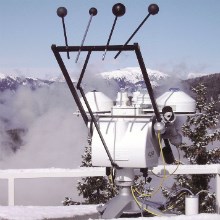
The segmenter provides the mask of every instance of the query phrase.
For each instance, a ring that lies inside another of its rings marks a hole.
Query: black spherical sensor
[[[118,3],[114,5],[112,9],[112,13],[116,16],[119,17],[124,15],[126,11],[126,9],[124,5],[120,3]]]
[[[64,7],[59,7],[57,10],[57,15],[60,17],[65,17],[67,14],[67,9]]]
[[[151,4],[150,6],[149,4],[148,11],[151,15],[154,15],[158,13],[159,12],[159,8],[157,4]]]
[[[96,8],[92,7],[91,9],[90,7],[89,14],[94,16],[97,15],[97,11],[98,12]]]

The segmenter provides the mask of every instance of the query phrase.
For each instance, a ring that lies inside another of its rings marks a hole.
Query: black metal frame
[[[114,167],[118,168],[117,164],[113,160],[104,139],[99,128],[96,118],[93,113],[87,100],[83,88],[81,87],[81,83],[85,73],[90,57],[92,52],[105,51],[106,49],[109,51],[134,51],[136,55],[143,77],[148,91],[157,121],[159,122],[161,121],[161,117],[155,100],[153,91],[147,72],[141,52],[138,44],[136,43],[132,45],[119,45],[97,46],[60,46],[52,45],[51,48],[58,63],[66,81],[73,97],[76,103],[84,121],[87,126],[89,120],[84,108],[83,107],[78,94],[77,89],[79,90],[82,96],[88,110],[91,118],[96,128],[104,147],[112,165]],[[70,52],[77,52],[82,51],[88,52],[76,87],[74,85],[71,79],[64,63],[60,54],[60,53],[65,52],[69,53]]]

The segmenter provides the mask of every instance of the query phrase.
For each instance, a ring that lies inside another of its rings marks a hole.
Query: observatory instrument
[[[84,46],[84,42],[93,16],[97,15],[97,9],[93,8],[89,9],[90,19],[80,46],[68,46],[64,18],[67,14],[67,10],[63,7],[58,8],[57,13],[62,19],[65,41],[65,46],[60,46],[52,45],[52,50],[57,61],[64,76],[71,93],[77,105],[82,118],[89,129],[91,137],[92,161],[92,166],[112,167],[116,170],[115,179],[116,185],[120,187],[119,194],[99,209],[102,217],[107,219],[120,217],[124,213],[137,213],[141,210],[133,198],[130,187],[134,184],[134,169],[139,168],[146,174],[148,170],[158,165],[159,154],[163,154],[167,163],[172,163],[174,159],[170,145],[170,142],[175,145],[181,144],[181,136],[176,129],[175,124],[180,115],[190,114],[195,112],[195,101],[190,97],[180,90],[174,89],[164,94],[156,100],[153,91],[139,46],[137,43],[128,46],[128,44],[135,34],[149,17],[158,13],[159,7],[155,4],[151,4],[148,8],[148,14],[124,45],[110,45],[111,37],[116,24],[117,18],[125,14],[126,9],[123,4],[119,3],[113,6],[112,11],[115,16],[114,22],[106,45],[101,45]],[[93,91],[85,94],[82,83],[90,59],[93,53],[98,52],[104,52],[102,59],[104,61],[107,51],[117,52],[115,60],[122,51],[129,51],[135,53],[147,89],[147,93],[135,92],[129,96],[126,91],[119,91],[115,102],[106,95],[98,91]],[[67,53],[67,57],[70,58],[69,52],[77,52],[76,63],[78,59],[80,52],[87,52],[87,56],[83,65],[77,85],[73,84],[67,69],[61,56],[63,52]],[[158,209],[151,207],[150,203],[144,204],[148,210],[153,210],[154,213],[163,214]],[[159,142],[162,136],[165,146],[162,151]],[[80,97],[77,91],[82,95]]]

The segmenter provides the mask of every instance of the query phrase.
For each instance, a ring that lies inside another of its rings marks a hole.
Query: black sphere
[[[151,4],[150,6],[149,4],[148,11],[151,15],[154,15],[158,13],[159,12],[159,8],[157,4]]]
[[[57,15],[60,17],[65,17],[67,14],[67,9],[64,7],[59,7],[57,10]]]
[[[126,11],[126,9],[124,5],[120,3],[118,3],[114,5],[112,9],[112,13],[116,16],[119,17],[124,15]]]
[[[89,14],[94,16],[97,15],[97,9],[93,7],[91,9],[90,7]]]

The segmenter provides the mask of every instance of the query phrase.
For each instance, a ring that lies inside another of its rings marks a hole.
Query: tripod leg
[[[123,213],[123,212],[132,213],[140,213],[140,209],[134,200],[132,196],[130,191],[130,187],[123,187],[120,191],[119,195],[118,195],[110,200],[110,201],[103,206],[104,207],[99,208],[99,212],[103,213],[102,216],[102,218],[107,219],[115,218],[119,218]]]

